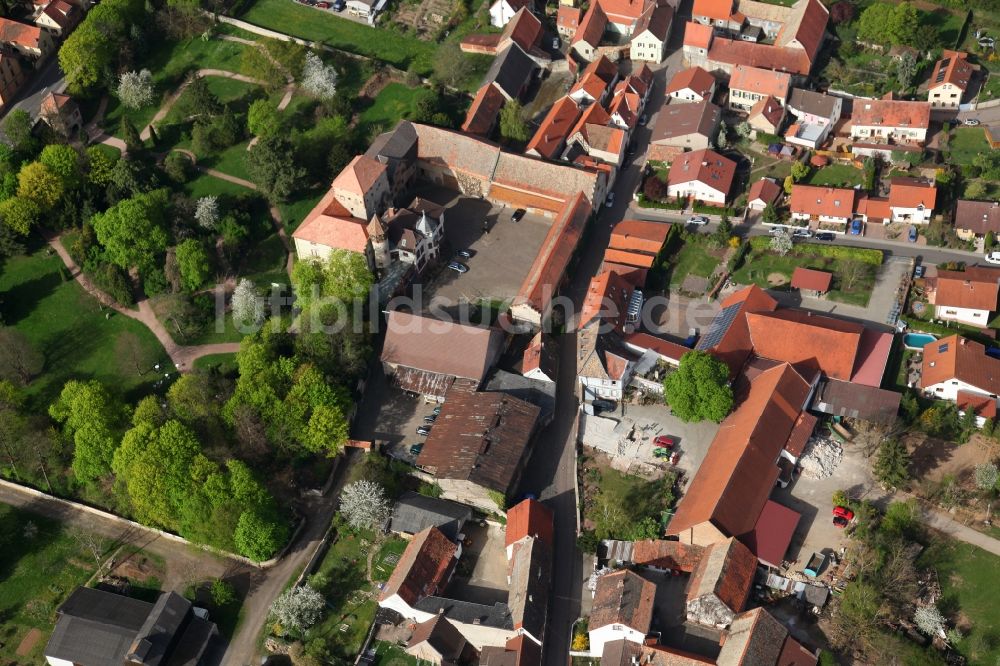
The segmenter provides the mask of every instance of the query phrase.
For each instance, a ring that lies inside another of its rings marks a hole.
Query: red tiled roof
[[[794,288],[821,292],[826,293],[831,287],[833,274],[825,271],[806,268],[799,266],[794,269],[791,285]]]
[[[706,98],[716,84],[714,76],[707,71],[701,68],[696,66],[681,71],[674,75],[667,86],[665,93],[666,95],[686,89],[689,89],[701,97]]]
[[[923,179],[908,177],[893,177],[890,181],[889,206],[894,207],[915,208],[922,204],[926,210],[931,210],[935,207],[937,189],[933,183]]]
[[[565,96],[556,101],[543,120],[538,129],[527,145],[526,151],[535,150],[540,156],[550,159],[556,159],[580,114],[580,108],[570,96]]]
[[[958,409],[963,411],[970,407],[979,416],[983,418],[995,419],[997,415],[997,399],[989,396],[965,391],[958,391],[956,402]]]
[[[804,49],[810,61],[815,61],[822,43],[829,17],[829,12],[820,0],[805,0],[805,4],[794,13],[791,19],[780,31],[776,41],[780,46],[794,49],[796,43]]]
[[[646,9],[638,19],[631,34],[633,39],[647,31],[663,42],[667,39],[674,16],[674,9],[668,4],[662,4],[655,1],[647,3]]]
[[[677,185],[692,182],[700,182],[728,196],[731,188],[737,166],[735,162],[710,149],[702,149],[682,154],[672,161],[668,177],[668,185]]]
[[[798,512],[768,499],[752,531],[739,537],[741,542],[763,562],[773,567],[780,568],[792,539],[801,516]]]
[[[627,344],[644,349],[647,349],[655,352],[661,356],[679,361],[684,354],[693,350],[682,345],[642,332],[638,332],[627,335],[624,340]]]
[[[614,263],[619,263],[648,269],[652,267],[655,261],[655,255],[626,250],[621,250],[613,248],[606,248],[604,256],[604,261]]]
[[[560,5],[557,12],[557,27],[563,28],[571,31],[575,33],[578,27],[582,13],[582,8]]]
[[[921,388],[928,388],[934,385],[954,380],[960,381],[992,395],[1000,394],[1000,360],[986,355],[985,346],[977,342],[957,335],[953,335],[927,344],[924,348],[921,378]]]
[[[775,666],[815,666],[818,662],[817,656],[808,650],[790,635],[785,640],[782,649]]]
[[[696,48],[708,49],[713,41],[713,27],[694,22],[690,21],[685,24],[683,46],[690,46]]]
[[[61,0],[53,0],[44,8],[44,14],[57,24],[60,28],[65,30],[73,25],[76,15],[77,8]]]
[[[490,55],[496,56],[500,39],[500,34],[471,34],[462,39],[460,43],[460,48],[463,52]]]
[[[755,352],[764,358],[792,363],[804,377],[810,378],[819,370],[829,377],[850,381],[864,328],[859,324],[795,309],[782,309],[769,313],[753,313],[746,315]]]
[[[929,89],[932,90],[939,86],[949,83],[955,86],[964,92],[968,87],[975,69],[968,61],[968,54],[960,52],[945,50],[941,58],[936,63],[930,79]]]
[[[334,190],[330,189],[317,204],[293,233],[294,238],[337,249],[342,249],[360,253],[366,253],[368,239],[367,224],[365,220],[353,217],[335,198]]]
[[[856,207],[856,213],[863,215],[869,220],[878,221],[890,219],[892,214],[889,199],[873,197],[863,195],[857,200]]]
[[[462,129],[465,132],[485,137],[491,132],[502,107],[506,104],[506,99],[500,90],[492,83],[488,83],[479,89],[467,113]]]
[[[861,341],[850,382],[855,385],[862,385],[876,388],[880,387],[892,345],[893,337],[891,333],[865,328],[862,334]]]
[[[636,21],[649,6],[657,4],[655,0],[598,0],[598,1],[606,15],[616,20],[617,24],[625,22],[630,23]]]
[[[506,514],[506,522],[505,544],[509,546],[528,536],[536,537],[550,548],[554,547],[554,515],[553,510],[536,500],[526,499],[509,509]]]
[[[500,41],[511,40],[523,49],[529,51],[540,42],[544,29],[539,19],[525,6],[518,10],[505,27],[501,35]]]
[[[738,65],[733,68],[729,84],[730,90],[742,90],[765,96],[771,96],[782,101],[787,98],[791,84],[791,74],[748,66]]]
[[[809,392],[810,386],[789,364],[780,364],[756,375],[750,382],[749,390],[735,409],[723,422],[707,453],[668,526],[668,534],[679,535],[700,524],[710,522],[724,534],[732,536],[746,533],[752,530],[771,492],[779,472],[776,462],[779,453],[792,430]]]
[[[693,573],[688,586],[687,599],[691,601],[712,594],[734,613],[740,612],[746,604],[757,567],[757,559],[748,547],[733,537],[710,545],[705,552]]]
[[[607,25],[607,17],[599,3],[594,2],[584,16],[573,38],[572,43],[583,42],[591,46],[595,47],[599,44]]]
[[[968,268],[964,271],[938,271],[932,304],[939,306],[995,311],[997,307],[1000,290],[1000,270],[977,266]]]
[[[579,328],[583,328],[599,317],[613,320],[617,329],[620,325],[625,314],[627,302],[627,296],[631,292],[630,285],[614,271],[606,271],[591,279],[580,313]]]
[[[631,219],[627,219],[619,222],[613,227],[609,244],[610,247],[621,250],[636,250],[652,254],[658,254],[663,247],[672,227],[669,223]]]
[[[803,411],[799,416],[788,439],[784,445],[784,449],[793,456],[798,457],[803,453],[805,446],[813,432],[818,421],[817,417],[807,412]]]
[[[691,15],[698,16],[705,16],[717,20],[728,20],[733,12],[733,4],[732,0],[695,0]]]
[[[626,77],[620,81],[615,85],[614,94],[618,95],[624,92],[633,93],[643,98],[647,93],[649,84],[642,78],[633,74]]]
[[[0,43],[15,44],[25,48],[37,50],[41,48],[42,30],[41,28],[0,17]]]
[[[678,541],[658,539],[636,540],[633,545],[632,556],[632,562],[638,566],[648,566],[661,569],[677,570],[689,573],[693,572],[698,565],[705,553],[705,548],[698,546],[685,544]]]
[[[551,226],[545,240],[515,298],[514,303],[528,303],[539,312],[544,313],[562,280],[565,270],[581,236],[585,225],[593,209],[582,191],[564,204],[561,212]]]
[[[589,622],[590,631],[613,624],[621,624],[645,634],[649,630],[652,620],[656,588],[655,584],[628,570],[624,570],[600,576],[597,580]]]
[[[748,115],[751,126],[754,126],[754,118],[761,117],[768,122],[769,127],[778,128],[784,115],[784,109],[775,97],[769,95],[760,99],[751,109]]]
[[[648,273],[648,269],[618,263],[605,261],[602,265],[601,271],[614,271],[636,289],[644,289],[646,282]]]
[[[407,604],[412,605],[424,597],[436,595],[443,591],[455,560],[457,545],[451,541],[436,527],[429,527],[415,535],[401,555],[398,563],[380,596],[380,600],[385,601],[397,593]]]
[[[783,192],[782,187],[772,180],[763,177],[753,183],[749,191],[748,198],[748,202],[753,202],[759,199],[766,204],[771,203],[775,203]]]
[[[733,318],[731,323],[716,343],[708,349],[712,355],[726,363],[730,369],[730,377],[734,377],[740,370],[753,349],[746,314],[751,312],[772,311],[777,308],[777,301],[756,285],[752,285],[729,296],[721,305],[723,310],[735,305],[740,305],[739,311]]]
[[[606,110],[598,104],[591,104],[583,112],[570,132],[571,137],[578,132],[582,132],[587,123],[599,126],[605,126],[609,124],[611,119]]]
[[[807,214],[814,217],[821,216],[844,218],[851,218],[855,210],[855,204],[856,190],[847,188],[836,188],[795,184],[792,190],[790,201],[790,209],[792,213]]]
[[[814,60],[802,49],[735,40],[716,36],[712,41],[708,54],[710,60],[733,65],[743,65],[796,74],[809,75]]]
[[[852,126],[866,126],[900,128],[917,128],[928,129],[930,122],[930,103],[925,101],[910,101],[879,99],[872,100],[858,100],[853,104],[852,121]]]

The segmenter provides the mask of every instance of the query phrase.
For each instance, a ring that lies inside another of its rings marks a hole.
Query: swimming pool
[[[934,335],[923,333],[906,333],[903,338],[904,346],[909,349],[922,350],[926,344],[933,342],[937,339]]]

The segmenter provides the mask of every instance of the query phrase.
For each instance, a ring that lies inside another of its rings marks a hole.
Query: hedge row
[[[851,259],[875,266],[881,265],[883,258],[883,252],[879,250],[836,245],[829,245],[814,243],[800,243],[795,246],[794,253],[800,256],[807,255],[845,260]],[[766,250],[770,248],[771,236],[756,236],[750,239],[751,247],[755,250]]]
[[[683,210],[686,208],[687,200],[682,200],[679,202],[659,202],[648,199],[643,193],[639,193],[638,204],[640,207],[661,209],[668,210]]]

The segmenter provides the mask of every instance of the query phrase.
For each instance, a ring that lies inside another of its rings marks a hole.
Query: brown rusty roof
[[[381,361],[443,375],[481,381],[502,351],[504,333],[499,330],[443,321],[399,311],[391,311],[387,316],[387,326]]]
[[[812,434],[818,421],[817,417],[805,411],[803,411],[799,416],[787,441],[784,448],[791,454],[796,457],[800,456],[804,450],[805,446]]]
[[[750,592],[757,566],[757,559],[744,544],[733,537],[728,540],[716,543],[706,549],[693,573],[688,587],[687,598],[690,601],[709,595],[713,595],[735,614],[742,611]]]
[[[695,570],[705,553],[705,548],[693,545],[685,544],[678,541],[659,539],[648,539],[634,542],[632,552],[632,562],[639,566],[648,566],[663,569],[678,570],[689,573]]]
[[[507,101],[504,95],[494,83],[489,82],[479,89],[468,110],[462,126],[463,131],[472,134],[487,137],[493,129],[500,111]]]
[[[540,411],[538,407],[504,393],[496,392],[477,392],[456,384],[449,392],[417,461],[418,466],[440,478],[466,480],[489,489],[504,493],[510,492],[527,453]]]
[[[753,202],[759,199],[766,204],[771,204],[775,203],[783,192],[782,187],[772,179],[763,177],[753,183],[749,191],[748,198],[748,202]]]
[[[763,608],[757,608],[737,616],[731,624],[728,635],[716,660],[717,666],[758,666],[776,664],[789,631]]]
[[[954,217],[954,224],[956,229],[968,230],[978,235],[984,235],[991,231],[995,234],[1000,233],[1000,202],[990,201],[959,200],[956,205]]]
[[[598,578],[589,619],[589,630],[592,631],[613,624],[621,624],[644,634],[649,631],[653,616],[656,585],[631,571],[624,570],[604,575]]]
[[[651,143],[661,142],[692,134],[697,134],[707,137],[711,137],[718,126],[721,118],[721,109],[709,101],[705,100],[700,102],[686,103],[670,103],[663,107],[658,114],[651,138]]]
[[[414,536],[402,554],[397,565],[380,595],[380,600],[385,601],[397,593],[407,604],[412,605],[422,598],[439,594],[447,584],[455,559],[457,545],[446,537],[441,531],[434,527],[429,527]]]

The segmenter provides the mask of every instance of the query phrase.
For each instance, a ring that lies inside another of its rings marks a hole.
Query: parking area
[[[488,521],[485,526],[470,522],[464,528],[467,538],[468,545],[463,547],[463,552],[457,570],[445,592],[445,596],[459,600],[491,605],[497,602],[506,602],[509,593],[506,575],[507,571],[507,563],[505,549],[505,531],[503,527]]]
[[[469,267],[468,273],[460,274],[443,266],[438,272],[429,274],[423,284],[424,302],[448,311],[460,302],[493,301],[505,301],[514,299],[550,228],[552,221],[539,215],[527,214],[517,223],[511,220],[514,209],[493,205],[482,199],[458,196],[452,191],[435,188],[418,194],[448,208],[445,214],[445,237],[452,251],[463,249],[471,251],[472,257],[459,260]],[[452,257],[444,255],[445,263]]]
[[[676,439],[676,443],[670,450],[681,454],[675,467],[684,472],[685,479],[689,482],[702,463],[719,426],[712,422],[685,423],[673,416],[666,405],[626,405],[624,416],[620,411],[595,417],[583,415],[580,430],[580,437],[585,446],[597,449],[611,457],[611,466],[621,472],[646,476],[654,476],[671,466],[668,460],[654,455],[656,437],[663,435]]]
[[[411,446],[422,442],[426,439],[416,433],[417,428],[424,423],[424,417],[429,416],[436,405],[427,402],[420,396],[416,396],[394,386],[382,372],[374,372],[366,388],[366,403],[371,409],[360,410],[351,433],[357,439],[373,441],[382,444],[384,454],[411,464],[415,463],[416,455],[409,452]]]
[[[801,476],[785,489],[778,488],[772,495],[772,499],[800,513],[801,517],[786,557],[792,563],[792,570],[801,571],[813,552],[837,552],[846,542],[845,531],[834,526],[832,521],[833,495],[838,490],[844,490],[849,497],[877,501],[883,499],[885,494],[870,472],[870,463],[859,446],[849,442],[843,445],[843,456],[830,477],[818,479]]]

